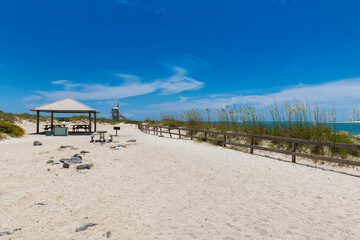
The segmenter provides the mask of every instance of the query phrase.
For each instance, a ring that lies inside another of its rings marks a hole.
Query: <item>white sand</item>
[[[120,136],[116,139],[120,143],[90,144],[90,136],[50,137],[32,135],[0,142],[0,232],[22,228],[12,235],[0,237],[2,239],[106,239],[105,235],[109,230],[113,239],[360,239],[360,175],[357,169],[330,168],[331,171],[250,154],[192,141],[164,138],[147,135],[128,125],[122,125]],[[80,173],[72,166],[68,169],[63,169],[61,165],[45,164],[51,157],[58,159],[71,156],[81,150],[88,150],[92,152],[83,156],[84,163],[93,163],[94,167],[86,173]],[[99,224],[82,232],[75,232],[76,227],[89,222],[93,222]],[[131,138],[138,141],[118,150],[109,149],[112,145],[123,144]],[[60,145],[73,145],[80,150],[58,150]],[[35,139],[41,141],[43,146],[35,148],[32,144]],[[112,126],[101,126],[97,129],[105,129],[112,132]],[[45,206],[33,205],[39,202],[47,202]]]

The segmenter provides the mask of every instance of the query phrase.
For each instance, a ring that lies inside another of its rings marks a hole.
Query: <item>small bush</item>
[[[0,133],[0,140],[7,138],[6,137],[6,136]]]
[[[24,135],[25,134],[25,130],[17,125],[11,123],[5,122],[0,122],[0,134],[3,133],[8,134],[13,137],[19,137]]]

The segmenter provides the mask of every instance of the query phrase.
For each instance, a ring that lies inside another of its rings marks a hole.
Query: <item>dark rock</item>
[[[70,164],[68,163],[66,162],[68,161],[64,161],[63,166],[63,168],[69,168]]]
[[[128,140],[127,142],[136,142],[136,140],[134,139],[130,139],[132,140]]]
[[[89,153],[91,152],[83,150],[79,153],[82,154]]]
[[[73,146],[69,145],[63,145],[59,148],[73,148]]]
[[[87,223],[83,225],[77,228],[76,227],[76,232],[83,231],[87,230],[90,226],[91,227],[98,225],[95,223]]]
[[[36,140],[35,142],[34,140],[33,146],[42,146],[42,143]]]
[[[82,157],[78,158],[80,157],[73,157],[71,158],[67,161],[72,162],[75,164],[82,163]]]
[[[35,205],[42,205],[40,206],[48,205],[48,203],[44,202],[40,202]]]
[[[81,159],[82,161],[82,156],[79,154],[74,154],[73,158],[74,157],[76,157]]]
[[[61,163],[61,159],[60,161],[58,160],[53,160],[52,163],[54,165],[60,164]]]
[[[61,162],[69,164],[69,165],[78,164],[82,163],[82,159],[81,159],[77,157],[73,157],[69,159],[62,159],[60,160]]]
[[[76,168],[77,170],[86,169],[91,169],[91,165],[89,164],[83,164],[81,165],[77,165]]]
[[[126,146],[121,144],[111,147],[114,148],[120,148],[121,147],[126,148]]]
[[[7,231],[3,231],[5,232],[0,232],[0,238],[1,236],[10,235],[14,233]]]
[[[50,171],[50,168],[48,168],[47,171]]]

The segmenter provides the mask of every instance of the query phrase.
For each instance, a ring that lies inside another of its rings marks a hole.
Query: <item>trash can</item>
[[[45,135],[47,136],[51,136],[52,135],[52,131],[45,131]]]
[[[56,127],[55,129],[54,127],[53,136],[68,136],[68,128],[66,127]]]

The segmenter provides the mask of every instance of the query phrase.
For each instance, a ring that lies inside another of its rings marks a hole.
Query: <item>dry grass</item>
[[[156,121],[146,120],[152,124],[161,124],[172,127],[176,127],[181,126],[196,129],[202,129],[226,132],[244,133],[248,134],[272,136],[294,138],[310,140],[338,142],[342,143],[357,144],[359,140],[349,133],[340,133],[335,124],[330,124],[336,122],[336,107],[329,110],[317,105],[312,107],[305,103],[293,102],[291,103],[286,103],[282,106],[275,104],[266,109],[261,109],[249,104],[245,105],[234,105],[216,109],[192,109],[181,114],[163,114],[161,121]],[[304,145],[299,145],[297,149],[315,154],[337,156],[342,158],[346,158],[350,156],[356,157],[360,157],[360,151],[347,149],[332,148],[328,148],[320,146]],[[281,149],[290,149],[292,145],[281,142],[266,142],[258,140],[254,144],[266,144]],[[355,108],[349,120],[358,119],[358,113]],[[355,125],[351,129],[356,132]]]

